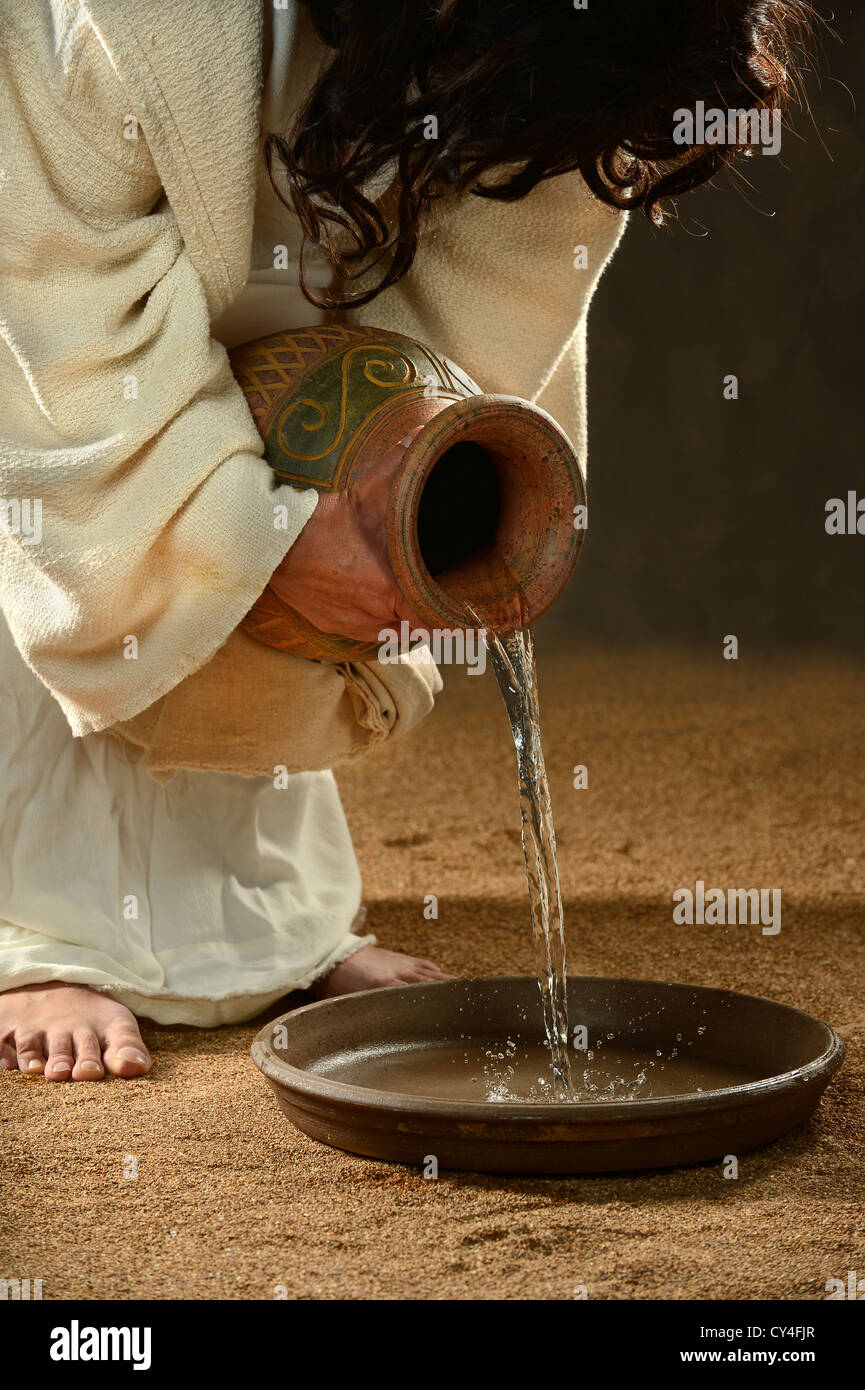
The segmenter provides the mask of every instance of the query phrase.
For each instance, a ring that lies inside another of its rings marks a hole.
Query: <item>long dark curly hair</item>
[[[365,304],[407,273],[414,259],[425,213],[434,199],[450,191],[509,201],[522,198],[544,179],[578,169],[595,196],[619,210],[641,208],[655,224],[664,221],[666,203],[710,178],[745,150],[744,144],[682,146],[674,141],[674,111],[704,102],[708,108],[788,110],[818,16],[805,0],[589,0],[585,9],[565,0],[305,0],[318,36],[333,52],[289,134],[269,133],[264,144],[267,167],[274,190],[298,215],[308,243],[323,247],[339,276],[357,287],[347,296],[317,295],[300,279],[308,300],[326,308]],[[387,219],[369,195],[371,182],[389,170],[396,176],[394,209]],[[276,182],[281,167],[287,177],[287,197]],[[375,284],[360,284],[378,266]]]

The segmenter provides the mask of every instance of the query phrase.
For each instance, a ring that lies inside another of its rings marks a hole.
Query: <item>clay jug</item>
[[[393,571],[404,596],[430,629],[459,630],[479,625],[467,617],[466,600],[488,630],[507,633],[521,621],[534,621],[559,595],[574,568],[585,530],[575,524],[575,509],[585,504],[584,483],[576,455],[565,433],[545,411],[517,397],[487,394],[453,362],[406,336],[369,327],[328,324],[278,333],[234,348],[229,357],[265,443],[265,456],[279,483],[325,490],[350,488],[393,446],[417,429],[393,482],[381,522]],[[374,659],[378,645],[318,630],[282,601],[268,585],[241,625],[252,638],[297,655],[335,662]]]

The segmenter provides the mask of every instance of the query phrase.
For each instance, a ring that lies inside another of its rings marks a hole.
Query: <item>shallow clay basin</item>
[[[433,1155],[441,1168],[524,1173],[584,1173],[670,1166],[738,1155],[774,1140],[809,1117],[844,1056],[843,1042],[831,1028],[802,1012],[768,1000],[720,990],[651,981],[572,976],[567,983],[571,1028],[585,1028],[588,1049],[571,1051],[576,1102],[545,1102],[552,1080],[543,1035],[539,990],[533,977],[460,980],[358,993],[301,1007],[266,1025],[253,1043],[252,1056],[272,1086],[287,1117],[305,1133],[326,1144],[363,1155],[429,1167]]]

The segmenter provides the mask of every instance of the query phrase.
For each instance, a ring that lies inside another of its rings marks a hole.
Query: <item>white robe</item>
[[[302,988],[375,937],[352,934],[351,926],[362,916],[360,875],[333,774],[329,771],[294,774],[279,788],[272,779],[188,772],[161,787],[111,735],[98,733],[75,739],[57,702],[21,658],[0,615],[0,906],[0,988],[53,980],[91,984],[156,1022],[210,1026],[248,1019],[290,990]],[[274,196],[259,168],[250,281],[212,331],[226,347],[276,330],[316,322],[321,317],[297,289],[297,272],[273,270],[273,244],[284,244],[296,268],[300,240],[298,223]],[[265,75],[261,129],[280,129],[288,97],[283,80],[289,64],[295,10],[275,11],[265,5]]]

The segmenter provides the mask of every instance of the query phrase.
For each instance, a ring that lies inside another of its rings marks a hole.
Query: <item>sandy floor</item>
[[[848,1061],[808,1128],[741,1162],[739,1181],[724,1181],[719,1167],[579,1180],[444,1175],[434,1183],[409,1170],[322,1148],[287,1126],[247,1053],[254,1026],[213,1031],[146,1029],[158,1061],[151,1077],[132,1083],[54,1086],[12,1074],[3,1077],[0,1276],[43,1278],[45,1298],[270,1298],[281,1285],[292,1299],[570,1299],[579,1283],[596,1299],[822,1298],[827,1278],[865,1269],[865,1196],[863,1074],[865,867],[862,843],[865,710],[863,671],[820,662],[770,663],[757,673],[743,661],[634,651],[575,660],[543,658],[541,680],[544,738],[557,816],[572,971],[664,978],[743,989],[808,1009],[835,1025],[849,1044]],[[493,681],[452,674],[438,713],[410,739],[340,777],[365,876],[371,925],[384,945],[431,955],[456,973],[528,973],[531,959],[511,750]],[[673,927],[670,895],[701,877],[708,885],[781,887],[784,925],[778,937],[763,937],[756,927]],[[588,765],[589,790],[573,790],[570,770]],[[439,920],[423,920],[423,897],[438,894]],[[138,1179],[124,1178],[126,1155],[138,1157]]]

